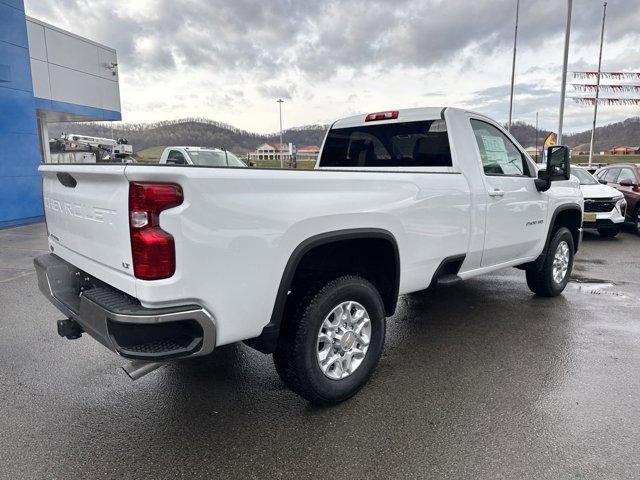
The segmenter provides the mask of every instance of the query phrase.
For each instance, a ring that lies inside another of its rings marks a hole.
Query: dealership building
[[[41,162],[46,162],[49,157],[48,134],[47,124],[51,122],[84,121],[121,121],[121,113],[116,51],[110,48],[25,15],[23,0],[0,0],[0,185],[0,227],[24,224],[41,220],[43,216],[42,197],[42,181],[37,169]]]

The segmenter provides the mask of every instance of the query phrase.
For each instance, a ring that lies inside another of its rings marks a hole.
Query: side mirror
[[[620,187],[621,186],[628,187],[635,187],[636,185],[631,180],[627,179],[624,179],[619,182]]]
[[[570,180],[570,151],[568,147],[564,146],[552,146],[547,148],[547,168],[546,170],[549,181],[553,181]]]
[[[547,160],[546,169],[539,170],[537,179],[535,179],[535,184],[538,191],[545,191],[549,189],[553,181],[570,180],[570,151],[568,147],[564,146],[552,146],[547,148]]]
[[[602,178],[599,178],[598,181],[600,184],[607,185],[608,182]]]

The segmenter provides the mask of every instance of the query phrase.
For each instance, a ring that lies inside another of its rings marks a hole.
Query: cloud
[[[300,119],[309,111],[322,111],[328,118],[309,118],[309,123],[330,121],[331,116],[392,101],[411,105],[425,98],[439,96],[444,102],[473,103],[476,108],[491,108],[504,113],[514,22],[515,0],[135,0],[25,0],[29,14],[118,49],[124,108],[135,103],[137,111],[143,108],[144,102],[155,105],[164,101],[169,108],[157,109],[178,116],[208,115],[198,110],[219,99],[219,107],[210,114],[236,116],[240,106],[251,108],[275,98],[296,99],[300,109],[307,102],[316,102],[305,110],[287,110]],[[551,114],[558,96],[558,74],[567,2],[555,0],[520,1],[519,49],[516,92],[516,113],[544,107]],[[640,15],[640,2],[613,0],[609,2],[606,33],[607,48],[612,52],[605,59],[605,69],[640,68],[638,19]],[[574,0],[571,57],[573,68],[594,68],[602,10],[601,0]],[[176,91],[198,92],[198,98],[175,107]],[[329,98],[349,99],[321,109],[321,102]],[[422,90],[409,91],[422,80]]]
[[[263,97],[271,99],[292,99],[292,98],[296,91],[296,87],[294,84],[284,85],[279,85],[267,84],[265,85],[261,85],[257,87],[257,90]]]
[[[74,30],[91,36],[100,31],[110,32],[108,42],[117,48],[124,64],[130,69],[141,68],[170,69],[205,66],[222,71],[249,69],[261,76],[273,76],[279,69],[294,67],[310,80],[328,78],[341,69],[366,69],[371,66],[432,68],[454,61],[463,62],[472,57],[486,57],[511,45],[513,32],[514,2],[507,0],[444,1],[438,0],[363,0],[318,2],[313,0],[239,0],[229,1],[161,0],[141,3],[136,9],[129,1],[93,0],[48,0],[29,6],[36,14],[55,19],[56,23],[72,23],[69,19],[81,16],[83,21],[67,25]],[[521,48],[543,45],[546,40],[563,32],[564,3],[556,0],[540,0],[535,2],[521,2],[519,41]],[[594,0],[577,1],[574,10],[574,40],[589,40],[598,30],[601,12]],[[626,14],[610,16],[607,28],[607,41],[616,41],[636,33],[640,9],[640,2],[625,2]],[[105,18],[110,28],[105,29]]]

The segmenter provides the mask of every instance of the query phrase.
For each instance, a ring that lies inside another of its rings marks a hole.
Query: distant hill
[[[640,146],[640,117],[633,117],[620,122],[613,123],[600,127],[596,128],[594,151],[598,152],[616,146]],[[527,124],[523,122],[516,122],[512,124],[511,133],[525,148],[536,145],[536,131],[535,126]],[[566,134],[563,135],[563,143],[573,148],[579,146],[580,150],[588,151],[591,137],[591,129],[583,132]],[[541,145],[544,140],[551,131],[545,130],[538,130],[538,145]]]
[[[113,130],[110,123],[53,123],[49,125],[49,134],[51,138],[57,138],[62,132],[112,138],[126,138],[136,151],[164,145],[179,145],[224,147],[238,154],[243,154],[254,149],[263,142],[279,142],[279,134],[273,134],[261,135],[241,130],[226,124],[205,119],[194,118],[145,124],[113,123]],[[320,145],[327,128],[323,125],[310,125],[286,130],[282,134],[284,142],[291,142],[299,146],[306,145]]]
[[[254,149],[261,143],[279,141],[279,134],[262,135],[245,131],[223,123],[199,118],[184,119],[146,124],[114,123],[114,128],[108,123],[55,123],[49,125],[50,138],[57,137],[63,132],[113,138],[126,138],[134,147],[134,151],[166,145],[183,145],[224,147],[238,154],[244,154]],[[640,117],[634,117],[626,120],[597,128],[595,150],[599,151],[615,146],[640,146]],[[309,125],[288,129],[283,132],[284,142],[292,142],[297,145],[320,145],[328,125]],[[510,131],[525,148],[536,144],[536,131],[534,126],[521,122],[515,122]],[[583,144],[588,144],[590,140],[590,130],[582,132],[564,135],[563,142],[572,147]],[[538,144],[541,145],[549,131],[541,129],[538,133]]]

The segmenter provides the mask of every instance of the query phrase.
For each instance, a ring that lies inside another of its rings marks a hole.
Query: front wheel
[[[542,296],[551,297],[559,295],[567,285],[572,269],[574,257],[574,246],[573,237],[570,231],[566,227],[562,227],[555,232],[549,243],[543,264],[538,269],[534,266],[530,267],[526,272],[527,285],[533,293]]]
[[[351,397],[363,387],[377,366],[383,349],[386,323],[384,305],[376,288],[367,280],[359,276],[349,275],[340,277],[308,293],[286,322],[273,357],[277,372],[286,385],[302,397],[315,404],[325,405],[338,403]]]

